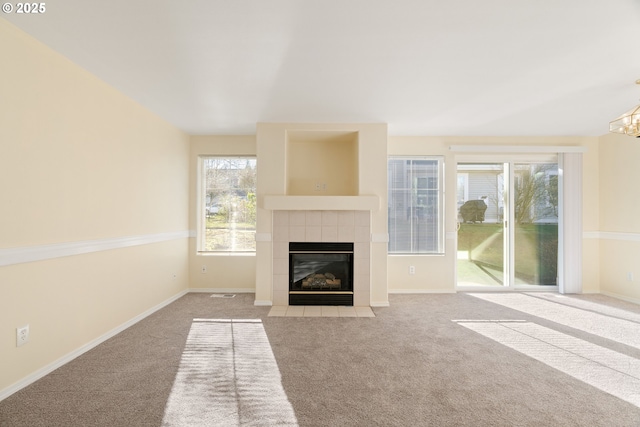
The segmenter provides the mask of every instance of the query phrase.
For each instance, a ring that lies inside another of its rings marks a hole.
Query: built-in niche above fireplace
[[[354,244],[341,242],[289,242],[289,305],[331,305],[352,306],[354,293],[353,278]]]
[[[316,131],[292,130],[287,132],[286,151],[286,194],[290,196],[356,196],[360,194],[358,178],[359,174],[358,151],[359,132]]]

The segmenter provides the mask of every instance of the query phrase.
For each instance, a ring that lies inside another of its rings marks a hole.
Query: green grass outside
[[[255,224],[245,223],[240,222],[232,223],[228,222],[225,216],[221,215],[211,215],[206,218],[206,235],[204,245],[206,251],[255,251],[256,247],[255,240]]]
[[[206,218],[206,229],[224,229],[231,228],[232,224],[222,215],[211,215]],[[235,222],[235,226],[234,228],[242,230],[255,230],[255,224],[239,222]]]
[[[557,285],[558,228],[557,224],[519,224],[515,232],[515,277],[519,282],[531,284],[550,285]],[[502,270],[504,265],[503,254],[503,229],[502,224],[488,223],[480,224],[461,224],[458,233],[458,251],[468,252],[469,260],[479,265],[483,265]]]

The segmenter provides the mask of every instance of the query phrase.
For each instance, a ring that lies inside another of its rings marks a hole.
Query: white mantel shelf
[[[267,210],[355,210],[376,211],[380,211],[380,197],[376,195],[342,196],[313,196],[265,195],[264,198],[263,208]]]

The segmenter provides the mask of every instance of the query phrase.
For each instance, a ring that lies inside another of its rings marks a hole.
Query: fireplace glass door
[[[303,243],[291,242],[290,248],[289,264],[290,268],[289,279],[289,305],[353,305],[353,243]]]

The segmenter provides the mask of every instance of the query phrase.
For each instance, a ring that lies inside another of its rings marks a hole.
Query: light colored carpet
[[[548,299],[549,294],[543,294],[543,299],[534,294],[506,293],[471,293],[474,297],[510,308],[531,315],[563,325],[640,349],[640,316],[633,313],[621,314],[621,310],[612,311],[610,307],[592,304],[587,305],[588,309],[576,307],[577,304],[569,305],[564,303],[565,299],[572,302],[572,298],[563,298],[552,301]]]
[[[264,394],[249,396],[255,379],[272,388],[283,411],[289,411],[284,420],[304,427],[451,426],[489,427],[540,426],[640,427],[640,408],[632,396],[640,353],[636,339],[640,334],[640,306],[600,295],[577,295],[497,293],[474,296],[467,294],[390,294],[390,307],[374,308],[375,317],[268,317],[269,307],[254,307],[254,294],[239,294],[234,298],[211,298],[209,294],[188,294],[0,403],[0,427],[159,427],[164,423],[183,423],[174,417],[190,390],[203,386],[211,398],[194,391],[197,404],[214,408],[206,417],[254,426],[273,416],[270,398],[264,401]],[[241,334],[231,334],[239,323],[213,325],[193,319],[257,319],[263,323],[243,323]],[[238,394],[232,403],[222,389],[213,390],[200,375],[227,387],[235,380]],[[235,375],[230,374],[231,357],[229,339],[234,338],[237,362]],[[199,348],[193,327],[205,343]],[[225,354],[223,358],[211,357],[217,352]],[[609,388],[611,384],[621,384],[621,389]],[[223,336],[226,344],[212,339]]]
[[[571,376],[634,405],[640,407],[640,360],[530,322],[486,322],[458,321],[459,324],[495,341]]]
[[[168,400],[162,425],[166,427],[245,426],[298,426],[297,420],[281,384],[280,374],[261,321],[257,319],[238,320],[194,319],[187,340],[177,375]]]

